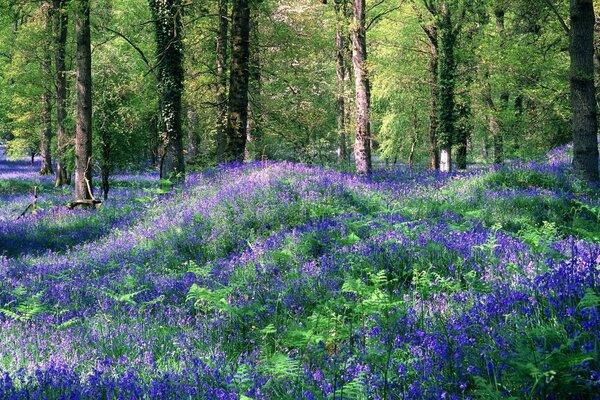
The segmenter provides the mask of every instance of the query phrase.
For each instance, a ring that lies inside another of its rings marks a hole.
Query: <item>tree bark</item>
[[[41,160],[40,175],[50,175],[54,173],[52,166],[51,151],[52,130],[51,115],[52,109],[51,96],[49,93],[45,92],[42,96],[41,100],[43,105],[42,114],[42,127],[40,151]]]
[[[188,153],[188,158],[193,159],[198,155],[198,141],[195,133],[195,129],[198,122],[198,116],[196,111],[192,109],[188,109],[187,114],[187,125],[188,147],[187,149]]]
[[[346,161],[348,154],[348,149],[347,142],[348,132],[346,122],[346,74],[347,62],[346,57],[348,44],[346,42],[347,37],[346,32],[348,23],[345,10],[347,6],[347,0],[335,0],[334,5],[336,20],[336,66],[337,88],[336,99],[337,121],[337,135],[338,147],[337,151],[338,161],[342,162]]]
[[[436,170],[440,168],[440,155],[438,145],[437,133],[438,123],[437,109],[438,93],[438,40],[437,25],[431,24],[424,28],[429,40],[429,53],[430,58],[428,64],[430,93],[429,104],[429,125],[428,130],[429,152],[429,169]]]
[[[51,55],[48,48],[45,48],[43,58],[41,65],[43,93],[41,97],[42,107],[42,125],[40,147],[41,162],[40,175],[48,175],[53,174],[51,151],[52,129],[52,120],[51,116],[52,110],[52,93],[46,82],[52,77],[51,70]],[[52,26],[50,18],[51,10],[51,6],[49,0],[42,3],[44,19],[44,29],[51,38]]]
[[[216,91],[217,101],[216,141],[217,142],[216,155],[217,162],[221,162],[225,161],[225,154],[227,143],[227,108],[228,104],[227,91],[227,62],[228,50],[227,52],[229,18],[228,11],[228,0],[218,0],[218,29],[216,45],[217,81]]]
[[[440,148],[440,171],[449,173],[452,169],[452,157],[451,150],[455,133],[455,75],[456,65],[454,51],[456,36],[452,22],[451,11],[445,0],[442,5],[441,16],[439,27],[441,46],[439,57],[438,85],[439,89],[438,112],[438,124],[437,131],[438,141]]]
[[[233,0],[232,24],[231,33],[231,53],[230,76],[227,128],[227,142],[226,157],[228,161],[243,161],[244,159],[247,136],[248,102],[250,38],[250,15],[249,0]]]
[[[372,172],[371,151],[370,118],[370,84],[368,75],[367,58],[367,48],[365,22],[365,0],[355,0],[353,6],[353,20],[351,32],[352,40],[352,59],[354,68],[355,82],[355,113],[356,117],[355,144],[354,149],[356,168],[357,173],[361,175],[369,174]]]
[[[504,160],[504,133],[502,127],[499,122],[497,116],[492,115],[490,119],[490,130],[492,133],[494,149],[494,163],[502,163]],[[504,33],[505,25],[504,21],[505,13],[503,6],[497,6],[494,12],[496,20],[496,28],[502,45],[505,41],[505,37]],[[507,110],[510,95],[508,91],[502,90],[500,97],[500,112]],[[491,93],[490,98],[491,100]]]
[[[70,183],[70,175],[67,171],[65,158],[66,138],[64,123],[66,116],[66,109],[65,105],[67,94],[67,86],[65,64],[66,47],[68,28],[68,15],[65,9],[65,0],[53,0],[53,31],[55,58],[55,73],[56,101],[56,116],[57,140],[56,159],[55,186],[62,186]]]
[[[155,25],[156,52],[157,62],[157,83],[158,87],[160,116],[159,123],[159,130],[163,148],[163,152],[160,162],[160,179],[181,179],[185,171],[185,164],[183,150],[183,136],[181,122],[183,82],[184,78],[182,38],[181,0],[148,0],[151,10]]]
[[[459,170],[465,170],[467,166],[468,144],[470,136],[470,126],[468,122],[470,117],[470,107],[467,99],[463,99],[463,101],[458,103],[457,107],[457,115],[459,122],[456,127],[457,144],[456,151],[456,165]]]
[[[90,0],[78,0],[77,6],[76,23],[77,49],[77,71],[76,75],[77,99],[76,109],[77,113],[75,147],[75,200],[88,200],[93,198],[92,175],[92,167],[91,163],[92,153],[92,87],[91,64],[90,17]]]
[[[570,44],[569,48],[571,63],[571,76],[570,80],[571,96],[571,102],[573,113],[572,131],[574,146],[574,153],[573,162],[575,174],[588,181],[597,182],[599,178],[598,164],[597,109],[595,94],[593,60],[594,51],[593,44],[594,12],[592,0],[571,0],[570,14],[571,18]]]
[[[262,96],[262,75],[261,66],[260,47],[259,42],[260,36],[258,18],[258,14],[252,15],[251,12],[250,25],[250,43],[251,49],[249,59],[249,91],[248,112],[245,154],[244,159],[247,161],[254,161],[259,159],[264,155],[259,147],[262,137],[262,123],[260,103]]]

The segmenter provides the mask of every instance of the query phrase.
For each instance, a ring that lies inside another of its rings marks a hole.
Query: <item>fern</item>
[[[228,303],[227,297],[230,293],[230,289],[224,289],[213,291],[206,288],[199,287],[197,284],[193,284],[190,288],[186,297],[187,301],[192,302],[195,308],[206,311],[219,311],[232,314],[236,314],[237,310]]]
[[[137,303],[133,298],[139,294],[145,291],[146,290],[141,290],[130,293],[123,294],[119,294],[111,290],[107,290],[103,292],[106,296],[117,302],[125,303],[133,306],[137,304]]]
[[[600,297],[593,289],[589,288],[588,288],[585,293],[584,297],[581,300],[577,307],[581,309],[581,310],[585,310],[593,308],[600,306]]]

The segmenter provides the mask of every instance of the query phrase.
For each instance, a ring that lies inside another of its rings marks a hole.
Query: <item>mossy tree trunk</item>
[[[227,141],[226,156],[228,161],[244,161],[247,134],[248,108],[249,70],[250,40],[250,13],[249,0],[232,0],[231,54],[229,92],[227,127]]]
[[[455,85],[456,65],[455,56],[456,32],[452,23],[451,9],[448,5],[446,1],[443,1],[441,9],[441,13],[438,26],[441,44],[439,54],[438,81],[438,121],[437,134],[440,151],[440,171],[449,173],[452,169],[452,155],[451,151],[454,138],[456,134],[455,95]]]
[[[160,179],[180,179],[185,172],[185,164],[183,150],[183,136],[181,119],[182,107],[182,96],[184,75],[183,60],[182,31],[182,7],[181,0],[148,0],[151,10],[155,25],[155,31],[157,66],[157,82],[159,97],[159,108],[160,112],[159,125],[159,133],[162,143],[163,151],[160,162]]]
[[[229,24],[228,5],[229,0],[218,0],[218,28],[216,44],[216,70],[217,76],[216,95],[217,109],[216,132],[216,156],[217,162],[223,162],[225,159],[225,154],[227,142],[227,111],[228,107],[227,86],[227,65],[228,53],[227,49]]]

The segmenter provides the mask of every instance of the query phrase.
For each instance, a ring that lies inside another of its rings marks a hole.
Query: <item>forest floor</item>
[[[448,174],[397,167],[378,171],[368,179],[326,169],[287,163],[230,165],[188,176],[185,183],[165,191],[154,171],[115,175],[110,196],[100,210],[67,210],[64,206],[72,197],[71,190],[53,188],[52,177],[40,177],[28,162],[0,160],[0,398],[247,399],[337,399],[600,398],[600,193],[571,176],[568,147],[551,152],[543,162],[519,162]],[[32,200],[32,187],[38,186],[39,198],[35,211],[18,218]]]

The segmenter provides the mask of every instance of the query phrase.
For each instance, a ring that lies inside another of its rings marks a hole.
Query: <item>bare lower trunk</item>
[[[492,136],[493,146],[494,163],[503,163],[503,137],[496,115],[491,115],[489,119],[489,129]]]
[[[70,183],[70,175],[67,171],[65,158],[66,142],[66,137],[64,123],[66,116],[66,111],[65,104],[67,95],[66,91],[67,87],[65,67],[65,58],[66,50],[68,14],[64,8],[65,0],[53,0],[53,21],[55,61],[56,77],[55,75],[56,98],[56,112],[57,140],[56,159],[55,186],[62,186]]]
[[[89,0],[79,0],[77,9],[76,24],[77,48],[77,71],[76,75],[77,99],[77,115],[75,149],[75,200],[91,200],[93,196],[91,159],[92,155],[92,93],[90,23],[89,15],[90,7]]]
[[[597,125],[597,108],[595,94],[593,60],[594,51],[593,46],[594,12],[592,0],[571,0],[571,24],[572,24],[569,50],[571,61],[571,101],[573,113],[573,122],[572,129],[573,133],[574,151],[573,165],[575,174],[586,180],[595,182],[599,180],[598,161],[599,154],[598,150]]]
[[[193,110],[187,110],[187,118],[188,122],[187,126],[188,142],[188,155],[190,159],[196,158],[198,151],[198,145],[195,130],[198,120],[197,113]]]
[[[447,146],[440,149],[440,165],[439,170],[442,172],[450,172],[451,170],[452,161],[451,156],[451,147]]]
[[[103,195],[103,199],[106,200],[108,199],[108,195],[110,187],[109,179],[110,173],[109,169],[107,168],[102,168],[101,171],[102,189]]]
[[[227,109],[228,103],[227,92],[227,50],[229,17],[228,14],[228,0],[218,0],[218,28],[216,48],[217,60],[217,84],[216,88],[217,102],[216,140],[217,145],[216,152],[217,163],[225,161],[225,154],[227,142]]]
[[[352,46],[352,55],[355,78],[355,92],[356,124],[354,153],[357,173],[362,175],[371,173],[372,169],[371,156],[370,113],[370,86],[367,67],[367,48],[365,22],[365,0],[355,0],[353,7]]]
[[[249,0],[233,0],[232,26],[231,33],[231,60],[227,128],[227,160],[243,161],[245,153],[247,129],[248,107],[249,70],[250,36],[250,17]]]
[[[49,175],[53,173],[51,154],[51,145],[52,133],[51,114],[52,110],[51,105],[51,95],[45,92],[42,96],[43,109],[42,112],[42,123],[43,127],[42,129],[40,150],[41,160],[40,175]]]

